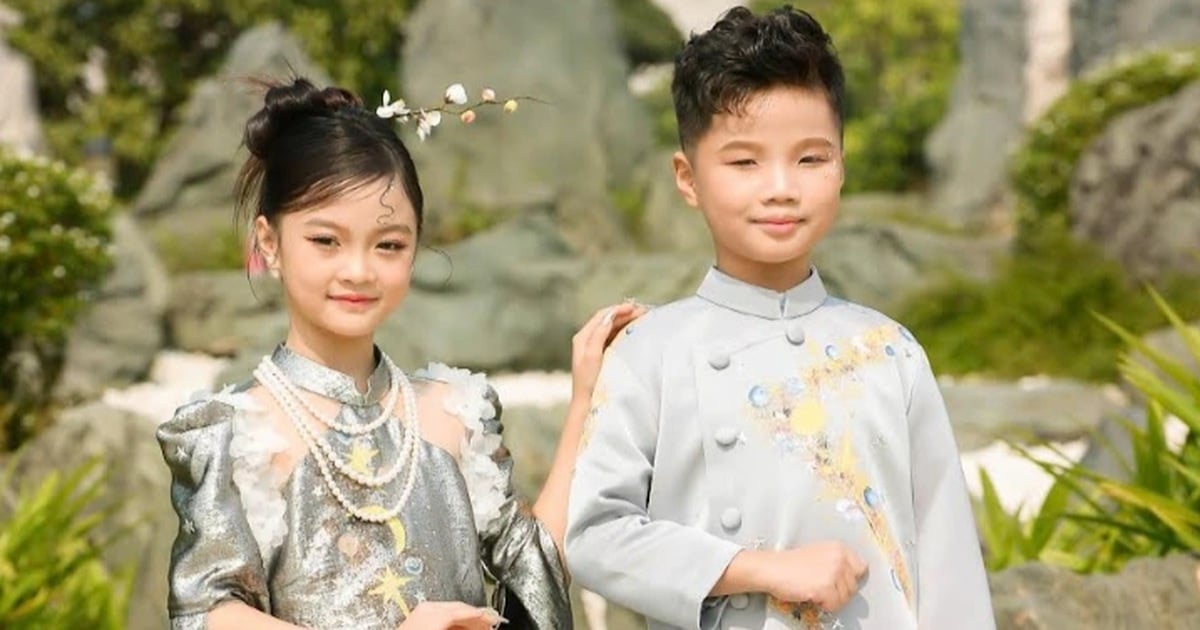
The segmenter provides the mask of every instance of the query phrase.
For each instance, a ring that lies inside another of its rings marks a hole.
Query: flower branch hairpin
[[[492,88],[485,88],[481,91],[479,99],[472,104],[463,83],[455,83],[446,88],[443,97],[443,102],[440,106],[411,109],[402,98],[392,102],[390,92],[385,90],[382,96],[382,105],[376,109],[377,116],[389,119],[393,118],[402,123],[416,121],[418,138],[423,142],[441,122],[444,114],[455,115],[465,124],[472,124],[477,118],[476,110],[486,106],[501,106],[503,111],[510,114],[517,111],[519,101],[526,100],[545,103],[537,98],[526,96],[518,96],[505,99],[501,102]]]

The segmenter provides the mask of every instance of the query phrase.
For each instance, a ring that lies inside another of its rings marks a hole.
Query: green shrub
[[[1002,378],[1042,374],[1106,381],[1117,377],[1116,360],[1122,344],[1088,313],[1105,313],[1139,334],[1164,325],[1166,320],[1142,290],[1128,281],[1118,264],[1106,259],[1095,247],[1075,241],[1061,229],[1046,229],[1037,234],[1030,250],[1000,264],[995,277],[986,283],[953,275],[906,299],[897,309],[897,315],[921,340],[938,371],[957,374],[984,373]],[[1195,291],[1195,280],[1181,279],[1164,284],[1163,290],[1187,317],[1200,316],[1200,293]]]
[[[1153,52],[1122,60],[1089,76],[1073,82],[1066,94],[1053,104],[1031,128],[1024,142],[1014,154],[1010,164],[1012,185],[1018,199],[1019,238],[1023,244],[1046,223],[1062,226],[1067,224],[1070,180],[1081,154],[1116,116],[1169,96],[1200,77],[1200,49]]]
[[[756,10],[765,10],[786,4],[802,7],[814,15],[831,34],[846,73],[847,117],[845,122],[846,176],[845,192],[898,191],[921,187],[929,171],[923,155],[924,140],[945,112],[958,58],[959,2],[940,0],[816,0],[802,4],[785,0],[756,0],[750,4]]]
[[[416,1],[376,2],[365,0],[216,0],[205,2],[190,0],[117,0],[82,2],[74,0],[10,0],[7,4],[23,16],[22,23],[4,33],[11,45],[30,57],[35,65],[40,109],[54,153],[72,163],[78,163],[88,140],[103,137],[111,139],[117,164],[117,194],[128,198],[138,191],[169,133],[181,105],[187,101],[193,82],[216,71],[236,36],[245,29],[274,18],[284,23],[300,40],[313,60],[338,82],[365,94],[376,94],[394,84],[403,43],[402,24]],[[102,49],[107,83],[105,93],[93,96],[85,87],[85,62]]]
[[[231,228],[223,230],[214,230],[203,238],[189,238],[164,230],[155,234],[154,240],[165,269],[172,274],[176,274],[196,271],[242,269],[245,263],[245,232]]]
[[[108,541],[96,539],[96,529],[108,512],[96,509],[102,486],[94,464],[85,464],[64,478],[53,472],[37,488],[21,493],[12,504],[0,505],[0,627],[13,630],[51,628],[121,629],[125,628],[132,574],[113,575],[99,558]],[[0,486],[9,488],[12,466]]]
[[[36,417],[36,409],[44,402],[56,375],[55,360],[75,318],[86,302],[86,295],[98,287],[109,271],[109,221],[113,207],[109,196],[88,174],[42,158],[23,158],[0,152],[0,379],[0,452],[16,445],[28,434],[27,419]],[[40,375],[32,385],[22,367],[32,360]]]
[[[1132,332],[1107,318],[1099,318],[1128,348],[1118,364],[1123,377],[1147,402],[1147,416],[1144,428],[1127,421],[1123,427],[1132,449],[1132,459],[1120,457],[1125,476],[1119,478],[1103,475],[1061,457],[1054,461],[1035,457],[1018,447],[1025,456],[1057,479],[1034,519],[1028,524],[1000,507],[988,478],[984,473],[984,495],[978,512],[990,568],[996,570],[1028,560],[1040,560],[1084,572],[1115,572],[1131,559],[1147,556],[1164,556],[1179,552],[1200,553],[1200,375],[1180,362],[1151,349]],[[1189,327],[1158,293],[1150,294],[1183,341],[1194,364],[1200,366],[1200,329]],[[1174,450],[1166,438],[1165,421],[1169,415],[1179,419],[1187,428],[1182,445]]]

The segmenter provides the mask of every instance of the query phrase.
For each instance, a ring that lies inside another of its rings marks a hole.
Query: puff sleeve
[[[258,545],[246,517],[238,491],[233,480],[233,465],[230,448],[236,410],[228,404],[210,398],[181,407],[172,419],[159,428],[157,436],[164,458],[172,476],[171,500],[179,521],[179,529],[171,553],[168,608],[173,628],[180,630],[201,629],[205,627],[207,612],[225,601],[237,600],[268,614],[270,610],[266,573]]]

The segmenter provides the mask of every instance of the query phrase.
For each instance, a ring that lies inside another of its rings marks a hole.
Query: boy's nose
[[[796,169],[788,166],[776,166],[770,170],[767,192],[769,200],[777,203],[784,202],[792,202],[798,200],[800,195],[799,188],[799,178]]]

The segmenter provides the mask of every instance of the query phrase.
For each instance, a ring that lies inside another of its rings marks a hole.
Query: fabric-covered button
[[[787,326],[785,333],[787,340],[794,345],[799,345],[803,343],[805,339],[805,333],[802,324],[798,321],[793,321]]]
[[[747,608],[749,604],[749,595],[742,593],[731,595],[729,599],[729,604],[732,608],[740,610]]]
[[[731,361],[729,355],[722,351],[716,351],[711,354],[708,359],[708,362],[711,367],[716,370],[723,370],[729,366]]]
[[[714,436],[717,444],[723,447],[728,447],[732,446],[736,443],[738,438],[736,430],[730,427],[722,427],[716,431]]]
[[[741,527],[742,521],[742,516],[740,510],[733,508],[728,508],[721,514],[721,523],[724,528],[728,530],[735,530]]]

